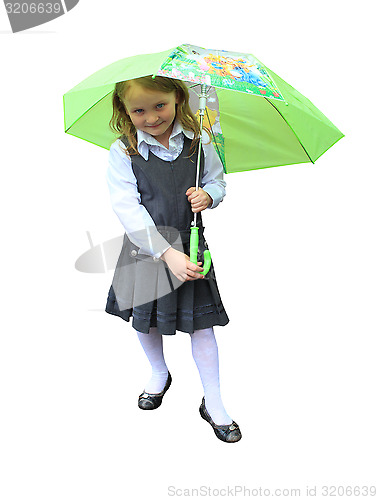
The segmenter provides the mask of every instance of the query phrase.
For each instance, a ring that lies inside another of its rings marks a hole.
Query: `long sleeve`
[[[157,230],[154,222],[148,212],[142,204],[140,194],[138,191],[136,179],[132,170],[130,158],[121,150],[120,141],[116,141],[110,148],[109,157],[109,162],[106,177],[110,193],[111,204],[114,211],[118,217],[132,243],[140,248],[140,252],[155,257],[159,257],[171,246]]]
[[[213,200],[211,207],[211,209],[217,207],[224,197],[226,193],[225,189],[226,183],[223,179],[223,167],[212,143],[206,144],[206,140],[203,146],[205,157],[204,173],[202,179],[201,187],[210,195]]]

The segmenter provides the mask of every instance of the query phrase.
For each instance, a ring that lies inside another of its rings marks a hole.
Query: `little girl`
[[[113,96],[113,114],[110,125],[121,137],[111,145],[107,178],[113,208],[126,231],[122,248],[108,296],[106,311],[128,321],[133,317],[132,323],[152,368],[152,376],[139,397],[138,406],[144,410],[152,410],[159,407],[172,379],[165,362],[163,351],[163,335],[173,335],[177,330],[190,333],[193,356],[199,371],[204,390],[200,411],[201,416],[209,422],[218,438],[226,442],[235,442],[241,439],[240,429],[227,413],[223,405],[220,392],[218,352],[213,325],[225,326],[229,321],[218,290],[213,265],[206,276],[202,275],[202,261],[191,263],[188,256],[191,221],[196,212],[200,236],[199,251],[201,256],[207,247],[200,212],[208,208],[215,208],[225,196],[225,185],[222,166],[210,141],[204,144],[201,154],[200,188],[195,190],[199,134],[199,125],[190,108],[188,89],[182,81],[168,78],[148,76],[115,84]]]

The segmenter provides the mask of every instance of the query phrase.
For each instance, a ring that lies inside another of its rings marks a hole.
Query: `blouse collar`
[[[138,151],[143,158],[147,161],[149,154],[149,146],[153,146],[163,148],[165,147],[159,142],[151,135],[146,132],[137,129],[137,145]],[[192,139],[195,137],[193,131],[183,129],[181,123],[176,119],[169,140],[169,146],[171,147],[175,141],[175,138],[179,136],[180,134],[184,134],[187,138]]]

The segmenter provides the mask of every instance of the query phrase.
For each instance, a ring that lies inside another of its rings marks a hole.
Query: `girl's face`
[[[124,100],[126,111],[135,127],[138,129],[148,133],[168,148],[169,138],[173,128],[173,124],[176,114],[176,103],[178,103],[178,99],[175,91],[168,93],[144,88],[135,82],[125,91]]]

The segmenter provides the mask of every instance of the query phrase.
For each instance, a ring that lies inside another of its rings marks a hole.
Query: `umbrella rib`
[[[68,132],[83,116],[100,102],[108,96],[112,91],[111,91],[107,93],[107,94],[97,101],[89,108],[79,117],[67,128],[65,132]]]
[[[311,158],[304,146],[297,135],[293,129],[289,124],[282,114],[278,109],[268,98],[264,97],[265,100],[274,107],[276,111],[280,114],[281,117],[289,127],[291,129],[298,141],[301,146],[309,159],[313,164],[315,163]]]

